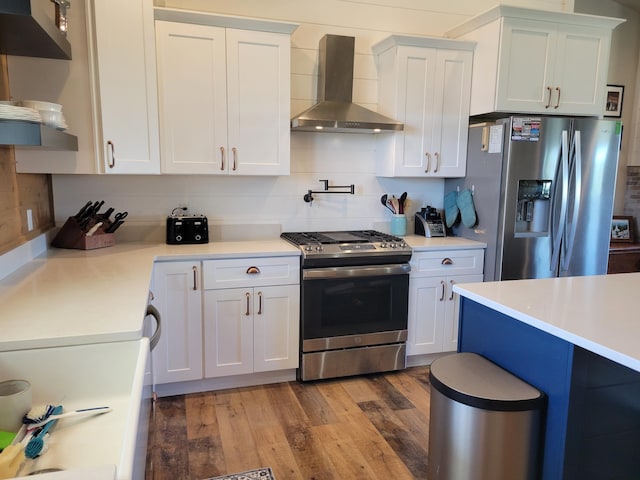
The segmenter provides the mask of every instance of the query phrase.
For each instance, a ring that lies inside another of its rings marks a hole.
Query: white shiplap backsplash
[[[380,204],[380,196],[385,193],[398,195],[407,190],[409,200],[408,209],[410,213],[427,204],[441,208],[443,195],[443,181],[435,179],[396,179],[376,177],[374,171],[374,135],[332,134],[297,132],[291,136],[291,175],[278,177],[188,176],[171,175],[159,176],[55,175],[54,180],[56,219],[60,224],[89,200],[103,200],[117,210],[128,210],[129,216],[119,235],[126,235],[127,227],[151,228],[149,235],[158,235],[155,227],[162,229],[167,214],[179,204],[187,204],[191,213],[207,214],[214,238],[230,237],[217,231],[224,225],[241,232],[244,225],[263,225],[265,235],[270,235],[277,230],[318,230],[356,228],[360,229],[373,228],[388,231],[390,212]],[[309,190],[322,190],[321,179],[328,179],[331,185],[355,185],[355,194],[315,194],[313,204],[305,203],[302,196]],[[256,236],[257,232],[244,232]]]

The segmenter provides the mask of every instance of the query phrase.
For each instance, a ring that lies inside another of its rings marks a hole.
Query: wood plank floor
[[[147,479],[201,479],[263,467],[271,467],[277,480],[353,480],[358,479],[400,480],[426,479],[429,412],[429,397],[428,367],[414,367],[398,372],[305,383],[292,382],[162,398],[157,401],[150,431],[147,461]]]

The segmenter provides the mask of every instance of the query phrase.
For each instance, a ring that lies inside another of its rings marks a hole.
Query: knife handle
[[[118,220],[109,226],[105,231],[105,233],[114,233],[124,222],[124,220]]]

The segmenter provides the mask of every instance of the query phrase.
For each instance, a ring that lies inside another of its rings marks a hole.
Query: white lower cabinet
[[[205,377],[215,377],[294,368],[298,367],[298,329],[299,285],[284,285],[282,286],[268,286],[256,288],[208,290],[204,292],[205,315],[204,319],[205,351]]]
[[[154,384],[161,384],[201,379],[203,375],[202,314],[202,293],[200,282],[201,261],[177,261],[173,262],[155,262],[152,284],[152,303],[161,314],[162,329],[159,341],[152,353],[153,374]]]
[[[206,379],[264,372],[295,369],[299,362],[299,307],[300,303],[299,268],[299,257],[288,257],[241,258],[197,261],[161,261],[155,263],[152,281],[152,304],[159,310],[162,321],[162,332],[158,343],[152,354],[154,384],[158,385],[194,381],[201,381],[194,387],[162,390],[174,394],[216,388],[215,384],[205,383]]]
[[[457,296],[453,291],[453,286],[457,283],[483,282],[483,263],[484,251],[480,249],[464,250],[414,252],[411,262],[411,272],[409,297],[407,355],[411,356],[437,353],[457,350],[458,327]]]
[[[204,305],[204,375],[208,378],[297,368],[299,361],[299,313],[300,297],[298,257],[275,257],[271,258],[235,259],[203,262]],[[237,284],[246,285],[237,288]]]

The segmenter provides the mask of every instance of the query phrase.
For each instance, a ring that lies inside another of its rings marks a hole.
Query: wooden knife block
[[[91,236],[86,236],[84,231],[80,227],[78,223],[74,217],[69,217],[55,237],[52,242],[52,246],[60,248],[77,249],[88,250],[107,247],[115,245],[115,235],[112,233],[105,233],[101,227]]]

